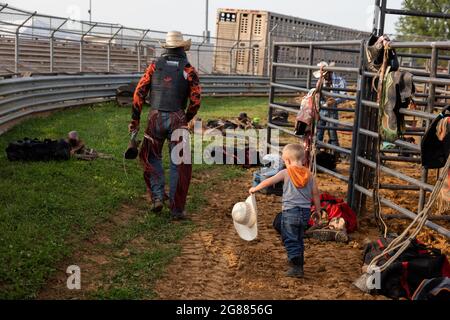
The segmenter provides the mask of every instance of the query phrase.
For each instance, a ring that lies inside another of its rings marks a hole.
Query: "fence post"
[[[239,41],[237,41],[230,49],[229,54],[230,52],[230,68],[229,73],[230,75],[234,72],[232,72],[233,61],[232,52],[234,48],[234,47],[238,45]]]
[[[205,38],[200,45],[197,46],[197,70],[200,74],[200,49],[204,44],[207,40],[209,38]]]
[[[438,56],[439,52],[435,45],[432,45],[431,59],[430,78],[436,78],[437,74],[438,62]],[[429,83],[429,95],[426,110],[429,114],[433,112],[436,94],[436,85],[433,83]],[[425,205],[426,199],[426,190],[420,187],[418,210],[418,212],[422,211]],[[428,179],[428,170],[422,167],[421,177],[421,181],[426,183]],[[430,125],[430,120],[426,118],[425,122],[426,130]]]
[[[365,77],[364,73],[365,67],[365,50],[364,52],[365,41],[361,41],[360,51],[359,56],[359,67],[360,69],[358,77],[357,86],[355,113],[354,123],[352,137],[352,152],[350,158],[350,163],[348,188],[347,201],[351,207],[355,210],[355,190],[354,185],[357,180],[358,176],[357,172],[358,170],[359,137],[359,130],[361,125],[362,105],[362,98],[363,100],[365,85],[364,87]]]
[[[138,49],[137,47],[138,55],[137,53],[138,59],[138,73],[141,73],[142,69],[141,52],[141,45],[146,36],[150,30],[146,29],[142,37],[139,41],[138,44]]]
[[[53,73],[54,71],[54,37],[55,33],[59,31],[67,22],[69,20],[68,18],[64,20],[62,24],[59,25],[56,29],[52,31],[50,38],[50,72]]]
[[[80,73],[84,72],[83,71],[83,45],[85,36],[89,34],[97,25],[97,23],[94,23],[94,25],[91,25],[87,32],[83,33],[80,39],[80,57],[79,68]]]
[[[108,40],[107,53],[107,72],[110,73],[111,71],[111,44],[113,40],[117,35],[118,34],[122,31],[123,27],[124,26],[120,26],[120,27],[112,37]]]
[[[15,73],[18,73],[19,71],[19,62],[20,38],[19,36],[20,30],[25,24],[37,14],[36,10],[34,13],[33,13],[26,19],[16,28],[15,37],[15,48],[14,63],[14,67]],[[1,8],[4,9],[4,8],[5,7]]]
[[[276,82],[276,66],[273,65],[272,60],[269,66],[270,70],[270,81],[269,102],[268,123],[270,124],[272,120],[273,114],[273,110],[271,105],[274,103],[275,99],[275,88],[271,84]],[[270,153],[272,142],[272,137],[271,130],[272,130],[269,125],[267,131],[267,153]],[[277,62],[278,60],[278,47],[274,43],[273,47],[272,56],[273,62]]]
[[[312,43],[311,43],[309,47],[309,63],[312,67],[313,64],[314,56],[314,47]],[[312,75],[312,70],[307,69],[307,89],[311,89]]]

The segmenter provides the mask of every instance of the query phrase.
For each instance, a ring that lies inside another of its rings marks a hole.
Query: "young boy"
[[[311,214],[311,199],[313,199],[316,208],[321,208],[318,188],[314,178],[310,171],[302,165],[304,157],[304,150],[302,146],[297,144],[289,144],[283,150],[282,157],[287,169],[283,170],[273,177],[266,180],[256,187],[249,189],[250,195],[279,182],[284,181],[282,205],[282,220],[281,227],[282,239],[287,252],[288,258],[291,266],[286,275],[292,277],[302,278],[304,274],[303,268],[304,262],[304,232],[308,224]],[[318,218],[318,213],[316,212],[314,218]]]

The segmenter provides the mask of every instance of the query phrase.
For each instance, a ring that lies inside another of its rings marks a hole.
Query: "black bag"
[[[334,171],[336,168],[337,163],[337,159],[336,154],[332,154],[328,152],[322,151],[320,151],[316,156],[316,164],[320,166],[328,169]]]
[[[421,147],[421,151],[422,165],[427,169],[439,169],[445,166],[445,164],[450,154],[450,134],[447,134],[443,141],[439,141],[439,140],[436,134],[436,129],[439,122],[443,119],[450,116],[450,114],[445,113],[450,110],[450,106],[447,106],[444,110],[432,123],[430,127],[427,131],[422,140]]]
[[[450,277],[440,277],[442,278],[437,278],[424,280],[414,294],[412,300],[431,301],[450,301]]]
[[[27,138],[26,139],[10,143],[6,149],[7,157],[9,161],[40,161],[63,160],[70,160],[70,145],[66,141],[62,139],[58,141],[47,139],[43,141],[36,139],[31,140]]]
[[[449,273],[449,265],[446,256],[441,254],[440,250],[429,248],[415,239],[410,245],[386,270],[381,273],[381,289],[375,291],[376,293],[381,294],[394,299],[405,298],[410,299],[423,280],[428,279],[445,276]],[[367,245],[364,251],[364,263],[367,265],[387,247],[393,238],[385,239],[381,238]],[[377,265],[383,265],[395,252],[381,258]]]

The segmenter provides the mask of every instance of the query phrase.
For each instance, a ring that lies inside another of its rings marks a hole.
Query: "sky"
[[[192,0],[188,1],[174,0],[129,0],[125,1],[109,0],[92,0],[92,19],[96,21],[120,24],[129,27],[166,31],[177,30],[190,34],[201,34],[205,28],[205,0]],[[373,15],[373,8],[374,0],[238,0],[209,0],[209,28],[211,35],[215,37],[215,21],[217,8],[232,8],[265,10],[274,12],[365,31],[371,31]],[[2,2],[18,8],[56,16],[69,17],[77,16],[84,20],[89,20],[88,10],[89,6],[89,0],[0,0]],[[398,19],[394,16],[387,17],[385,33],[395,34],[395,24]],[[400,8],[403,0],[388,0],[388,8]]]

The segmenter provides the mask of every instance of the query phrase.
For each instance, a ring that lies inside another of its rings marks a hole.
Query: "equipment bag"
[[[274,172],[270,173],[269,171],[261,171],[268,168],[265,168],[261,170],[254,173],[253,178],[253,186],[255,187],[265,180],[272,177],[276,174],[279,172],[275,170],[271,170]],[[283,192],[283,187],[284,183],[280,182],[273,186],[268,187],[262,190],[261,189],[261,193],[269,195],[272,194],[278,196],[282,196]]]
[[[9,143],[9,144],[6,150],[8,160],[13,161],[40,161],[63,160],[70,160],[70,145],[64,140],[57,141],[48,139],[41,141],[37,139],[30,140],[29,138],[24,138],[26,139]]]
[[[447,106],[442,113],[437,116],[437,117],[432,123],[430,127],[425,134],[422,140],[421,147],[421,151],[422,165],[427,169],[439,169],[444,167],[447,160],[450,154],[450,134],[446,135],[443,141],[440,141],[437,136],[437,127],[440,121],[449,117],[450,117],[450,106]]]
[[[441,254],[440,250],[430,248],[414,239],[404,252],[385,270],[381,273],[380,280],[381,289],[374,290],[374,293],[381,294],[394,299],[405,298],[412,299],[412,296],[423,280],[439,277],[446,277],[450,276],[450,266],[445,255]],[[374,257],[378,256],[393,240],[393,238],[385,239],[381,238],[376,241],[368,244],[364,250],[363,260],[365,265],[370,264]],[[386,255],[378,262],[378,266],[384,264],[395,252]]]
[[[316,94],[316,89],[311,89],[307,95],[302,99],[301,106],[296,118],[296,123],[295,134],[300,136],[306,134],[306,132],[311,131],[311,127],[313,122],[313,120],[318,121],[318,110],[316,110],[315,98]]]
[[[321,206],[327,211],[328,215],[328,222],[335,218],[343,218],[346,224],[347,233],[351,233],[357,230],[357,215],[343,199],[339,199],[332,196],[328,194],[321,194],[320,196]],[[309,222],[310,227],[314,225],[314,220],[311,218]],[[313,204],[311,211],[314,212],[316,207]]]
[[[424,280],[414,294],[411,300],[434,301],[450,301],[450,277],[440,277],[442,278],[437,278]]]

